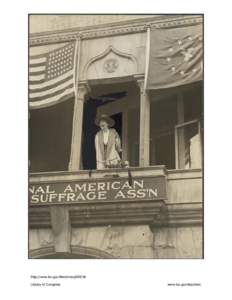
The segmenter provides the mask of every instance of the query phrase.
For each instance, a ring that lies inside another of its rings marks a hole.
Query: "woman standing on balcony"
[[[97,169],[101,169],[115,167],[119,166],[121,159],[119,154],[122,152],[120,138],[117,132],[113,127],[115,123],[113,119],[107,115],[105,114],[99,117],[96,121],[96,125],[100,127],[100,129],[96,135],[95,138],[96,160]]]

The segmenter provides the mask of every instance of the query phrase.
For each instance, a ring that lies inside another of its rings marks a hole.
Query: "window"
[[[155,101],[151,102],[150,111],[151,115],[150,116],[150,165],[165,165],[169,169],[175,169],[175,147],[174,128],[177,121],[177,96],[168,96],[159,101]]]
[[[182,87],[175,90],[164,91],[160,91],[150,97],[151,102],[150,109],[150,165],[165,165],[167,169],[180,169],[201,168],[202,164],[202,125],[203,101],[202,88],[202,84],[194,84],[186,87]]]
[[[202,125],[203,103],[203,93],[202,84],[191,86],[189,88],[182,92],[181,97],[183,108],[182,116],[180,116],[181,120],[175,127],[175,138],[176,168],[184,169],[197,168],[201,168],[202,164]]]
[[[56,105],[45,108],[33,110],[30,111],[29,132],[29,146],[30,172],[67,171],[69,162],[72,132],[73,99],[68,100]]]
[[[201,168],[202,161],[201,138],[201,125],[199,120],[194,120],[181,124],[177,125],[175,128],[175,134],[176,156],[176,168],[184,169],[195,168]]]

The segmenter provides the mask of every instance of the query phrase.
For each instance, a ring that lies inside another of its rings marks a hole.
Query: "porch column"
[[[140,167],[149,166],[150,162],[150,101],[149,96],[147,92],[144,88],[144,78],[140,79],[137,79],[137,83],[139,87],[140,91],[140,128],[139,149],[139,165]]]
[[[83,116],[84,104],[85,98],[89,91],[89,87],[88,87],[87,83],[79,83],[78,89],[74,105],[73,121],[72,134],[71,150],[69,166],[69,171],[77,171],[81,169],[81,152],[82,140],[83,120]]]
[[[185,167],[185,143],[184,132],[184,128],[179,128],[177,132],[176,130],[176,138],[175,136],[176,142],[175,147],[176,147],[175,151],[176,157],[176,169],[184,169]],[[179,92],[177,96],[177,123],[179,124],[184,123],[184,106],[183,93],[181,92]]]
[[[123,148],[122,156],[123,161],[128,160],[128,109],[127,109],[123,111],[122,116],[123,114],[122,123],[122,133],[123,131],[122,140],[122,150]]]
[[[68,208],[63,205],[61,206],[57,206],[55,205],[50,207],[51,222],[52,230],[54,238],[54,242],[55,252],[58,253],[66,253],[71,251],[70,247],[71,241],[71,228],[69,214]]]

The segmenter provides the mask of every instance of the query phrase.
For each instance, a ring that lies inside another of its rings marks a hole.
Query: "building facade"
[[[62,16],[30,16],[29,18],[30,33],[29,38],[29,55],[38,58],[48,53],[64,55],[61,50],[71,43],[75,43],[74,60],[74,84],[77,88],[73,96],[60,98],[55,90],[50,98],[44,95],[44,90],[37,91],[36,101],[30,101],[29,139],[29,258],[203,258],[202,222],[203,214],[203,172],[203,80],[198,80],[162,89],[147,89],[147,78],[151,48],[150,43],[150,29],[178,29],[195,24],[202,26],[202,15],[175,15],[119,16],[115,15],[97,16],[72,15]],[[102,114],[109,114],[114,120],[116,129],[122,140],[122,159],[129,162],[131,168],[117,168],[96,170],[94,137],[98,129],[93,120]],[[182,49],[186,63],[192,54]],[[58,65],[56,73],[62,72]],[[197,72],[197,68],[193,68],[192,73]],[[35,71],[31,77],[39,75]],[[172,58],[166,57],[168,63]]]

